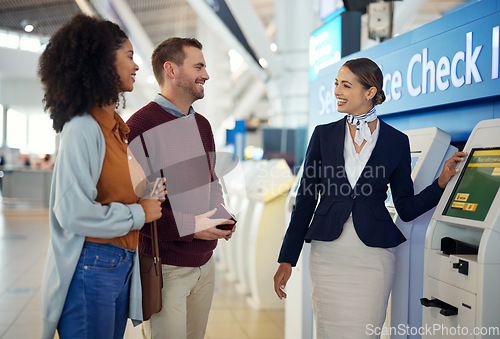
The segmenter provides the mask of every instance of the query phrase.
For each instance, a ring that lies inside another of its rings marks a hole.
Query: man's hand
[[[214,215],[217,209],[214,209],[203,214],[195,216],[195,229],[194,238],[198,239],[209,240],[215,240],[225,238],[226,240],[230,239],[232,234],[235,230],[234,226],[232,230],[222,230],[217,228],[216,225],[229,224],[234,224],[235,222],[230,219],[210,219],[210,217]]]
[[[231,240],[232,235],[235,231],[236,229],[236,225],[234,225],[230,231],[231,232],[227,237],[226,235],[225,239],[227,242],[230,238]]]

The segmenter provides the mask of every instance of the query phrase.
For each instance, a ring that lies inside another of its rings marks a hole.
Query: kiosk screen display
[[[484,221],[494,199],[500,186],[500,148],[490,148],[488,149],[472,149],[452,194],[448,202],[443,214],[449,216],[481,221]]]

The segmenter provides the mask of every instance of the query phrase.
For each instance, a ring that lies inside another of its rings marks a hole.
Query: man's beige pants
[[[206,264],[200,267],[183,267],[168,265],[162,265],[163,282],[162,299],[162,310],[158,313],[153,315],[150,320],[143,323],[143,337],[150,339],[202,339],[204,338],[213,296],[215,275],[215,266],[212,257]]]

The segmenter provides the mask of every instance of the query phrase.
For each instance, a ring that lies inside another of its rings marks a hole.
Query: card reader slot
[[[449,237],[443,237],[441,240],[441,250],[444,254],[448,255],[453,254],[469,254],[478,255],[478,246],[468,243]]]
[[[433,307],[440,308],[440,314],[444,315],[445,316],[453,316],[458,314],[458,308],[451,305],[441,300],[437,299],[433,299],[421,298],[420,300],[421,304],[425,307]]]

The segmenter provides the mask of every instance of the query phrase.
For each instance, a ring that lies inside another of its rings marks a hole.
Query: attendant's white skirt
[[[393,281],[395,270],[395,249],[386,249],[366,246],[359,238],[355,230],[351,217],[349,217],[339,238],[331,242],[312,241],[310,260],[310,270],[312,290],[312,302],[318,339],[342,339],[379,338],[375,333],[380,333],[385,319],[387,304]]]

